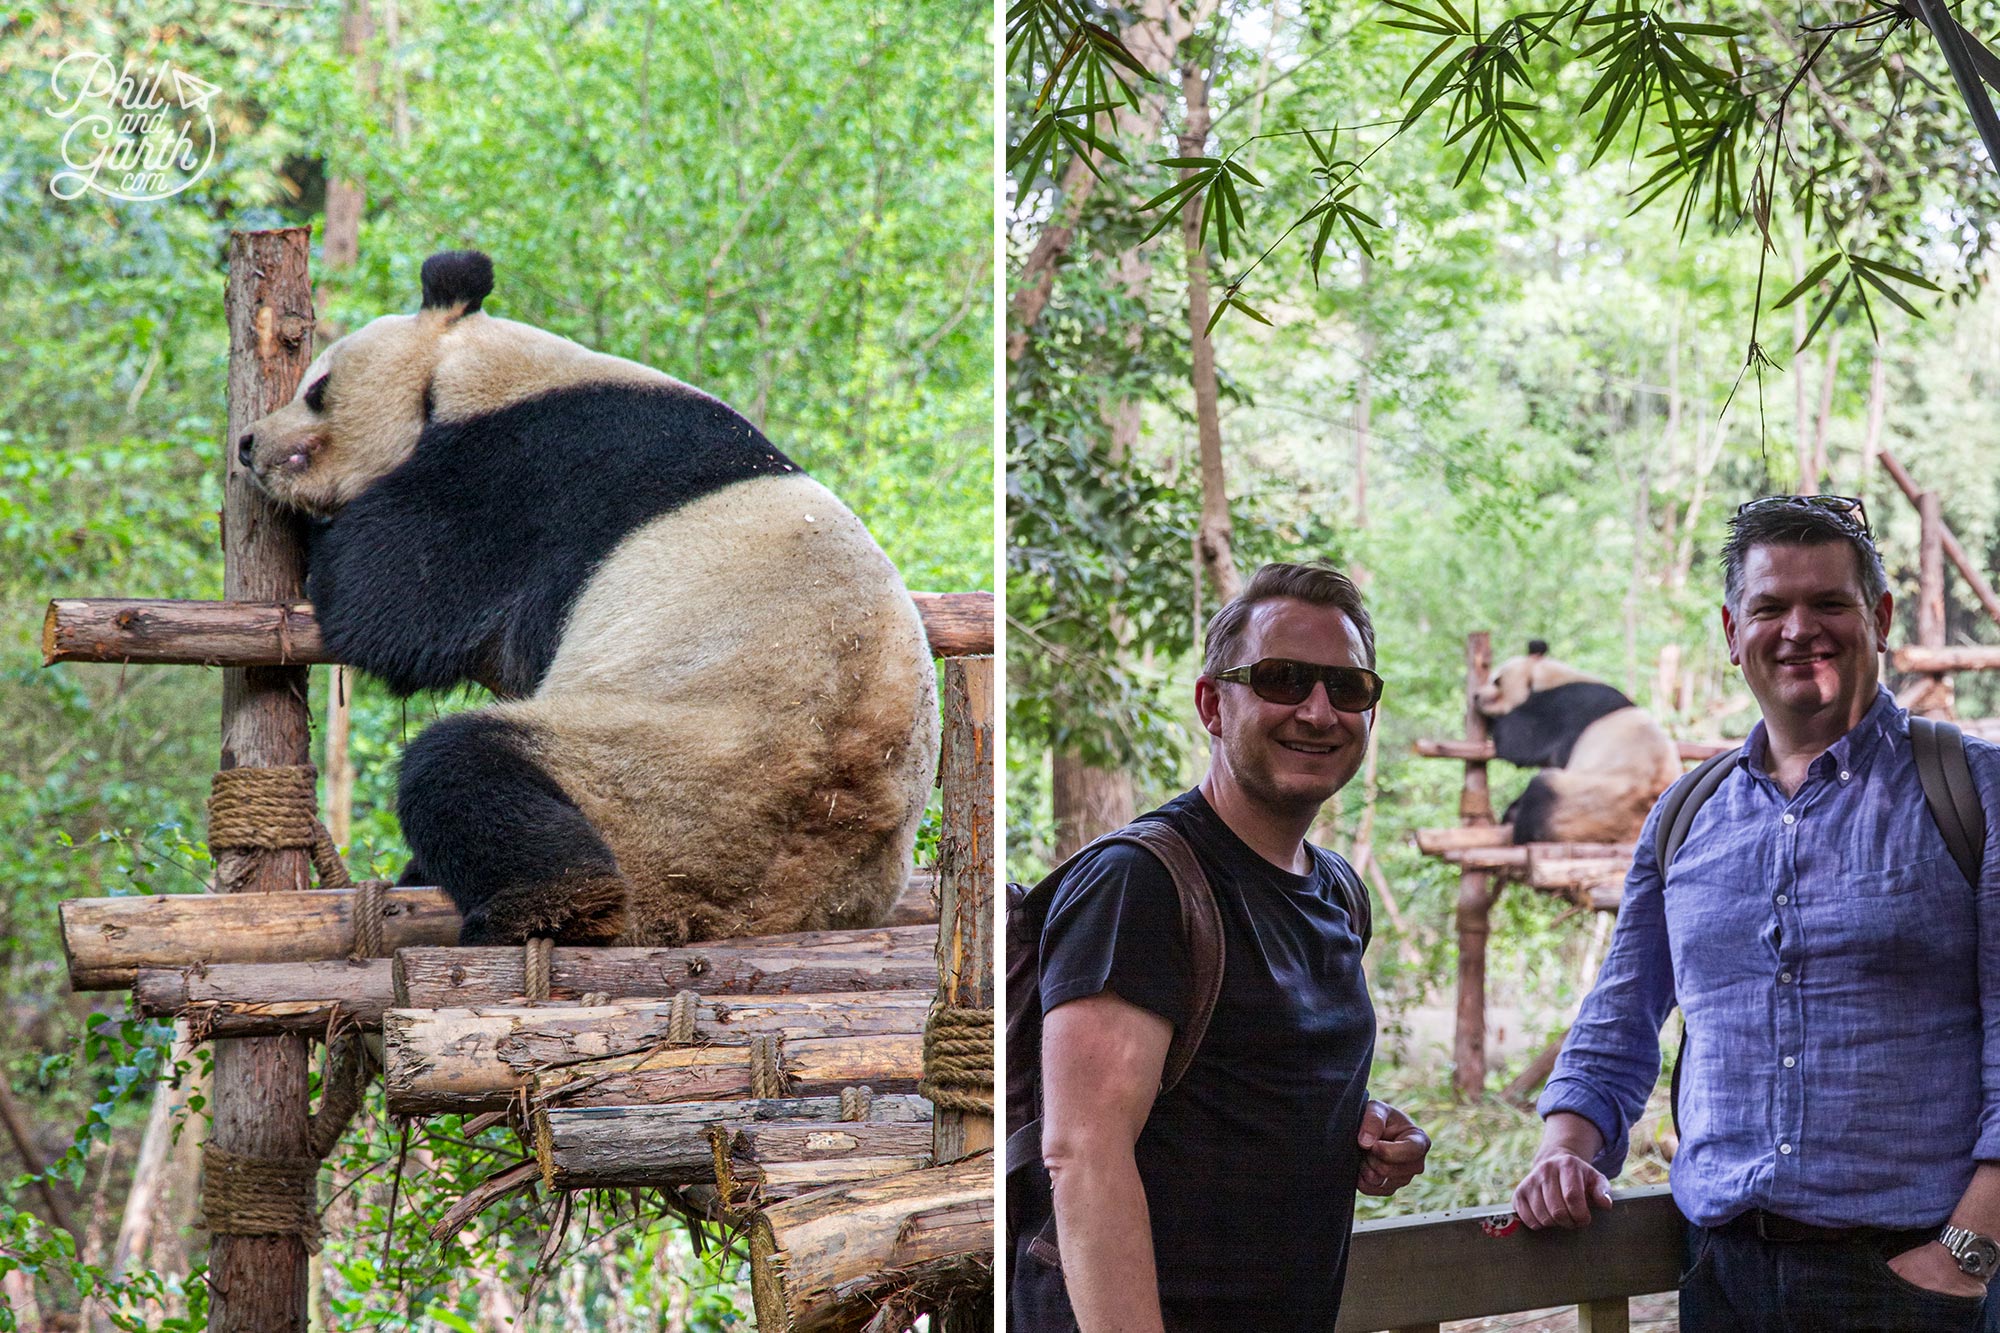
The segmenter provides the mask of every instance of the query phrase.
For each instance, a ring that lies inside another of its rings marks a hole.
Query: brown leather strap
[[[1186,1021],[1175,1030],[1164,1064],[1160,1093],[1173,1089],[1185,1074],[1207,1030],[1222,987],[1225,959],[1223,928],[1213,891],[1197,857],[1183,835],[1161,820],[1137,821],[1118,832],[1117,838],[1138,844],[1157,858],[1169,872],[1178,894],[1190,969],[1189,1004]]]

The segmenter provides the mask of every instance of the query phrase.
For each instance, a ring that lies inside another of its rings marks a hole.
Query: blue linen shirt
[[[1955,1207],[1978,1163],[2000,1157],[2000,747],[1967,737],[1967,756],[1987,819],[1981,884],[1969,887],[1928,811],[1910,748],[1907,715],[1884,689],[1860,723],[1812,763],[1789,801],[1768,773],[1763,723],[1745,741],[1745,757],[1698,813],[1663,882],[1655,847],[1658,806],[1647,821],[1627,880],[1613,945],[1536,1109],[1580,1113],[1605,1136],[1596,1167],[1615,1175],[1660,1069],[1659,1029],[1678,1000],[1689,1032],[1678,1107],[1682,1143],[1671,1165],[1672,1194],[1689,1220],[1712,1227],[1756,1207],[1813,1225],[1912,1228],[1941,1224]]]

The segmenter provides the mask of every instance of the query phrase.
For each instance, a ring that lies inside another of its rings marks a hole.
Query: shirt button
[[[1785,905],[1788,901],[1788,895],[1784,894],[1778,894],[1775,900],[1778,905]]]
[[[1840,771],[1839,778],[1843,783],[1849,780],[1851,776],[1850,772],[1846,771]]]
[[[1783,1143],[1779,1145],[1780,1154],[1790,1155],[1793,1151],[1791,1143]]]
[[[1784,1056],[1783,1061],[1784,1067],[1791,1068],[1795,1066],[1797,1060],[1792,1056]]]
[[[1796,822],[1796,818],[1794,814],[1787,812],[1782,817],[1782,822],[1787,825],[1791,825]]]
[[[1782,983],[1789,983],[1793,980],[1791,972],[1781,972],[1778,980]]]

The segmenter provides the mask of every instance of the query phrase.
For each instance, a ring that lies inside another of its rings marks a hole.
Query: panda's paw
[[[568,875],[550,882],[511,887],[489,897],[464,914],[459,943],[468,947],[511,947],[535,938],[548,938],[563,946],[590,946],[615,944],[626,930],[630,887],[621,874]]]

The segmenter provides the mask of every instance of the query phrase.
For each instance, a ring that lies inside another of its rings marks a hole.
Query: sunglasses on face
[[[1738,515],[1760,510],[1779,508],[1793,508],[1822,511],[1831,514],[1865,537],[1872,536],[1862,500],[1857,497],[1826,494],[1809,495],[1772,495],[1751,500],[1740,505],[1737,510]]]
[[[1216,674],[1214,680],[1246,684],[1257,696],[1269,702],[1290,706],[1302,704],[1309,698],[1316,683],[1324,683],[1330,705],[1338,711],[1356,713],[1371,710],[1379,701],[1383,686],[1382,678],[1369,669],[1347,666],[1332,666],[1279,658],[1267,658],[1251,664],[1236,666]]]

